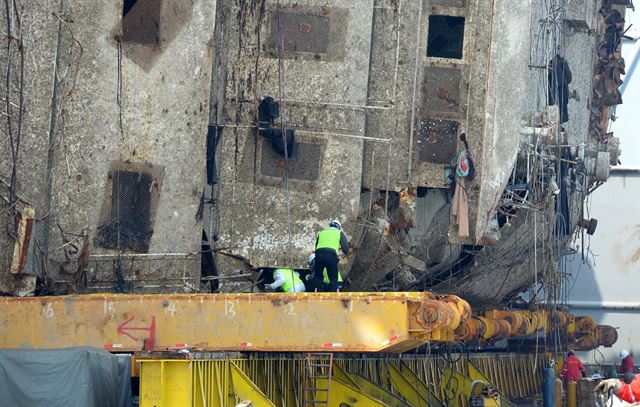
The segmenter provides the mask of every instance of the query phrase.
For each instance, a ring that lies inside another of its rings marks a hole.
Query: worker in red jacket
[[[579,382],[582,378],[586,376],[586,372],[585,368],[582,363],[578,358],[573,351],[569,351],[567,358],[564,362],[562,369],[562,377],[565,387],[568,382],[572,381]]]
[[[640,401],[640,375],[636,375],[630,384],[627,384],[618,379],[608,379],[601,382],[596,386],[595,391],[600,393],[606,396],[610,389],[620,399],[632,404]]]
[[[621,360],[621,365],[619,371],[619,373],[623,375],[628,372],[632,373],[633,375],[634,371],[634,362],[632,357],[626,349],[623,349],[620,353],[619,355]]]

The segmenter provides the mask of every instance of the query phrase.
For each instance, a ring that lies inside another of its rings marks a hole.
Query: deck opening
[[[463,52],[465,17],[441,15],[431,15],[429,18],[428,43],[427,48],[427,56],[432,57],[454,59],[463,59]]]

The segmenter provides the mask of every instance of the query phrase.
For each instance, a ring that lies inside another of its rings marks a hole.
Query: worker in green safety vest
[[[279,290],[283,292],[295,293],[296,292],[305,292],[305,286],[300,277],[299,273],[290,268],[279,268],[273,270],[273,276],[274,282],[270,284],[265,284],[265,291],[274,291]]]
[[[326,290],[332,292],[336,292],[339,288],[339,274],[338,269],[339,257],[338,250],[342,250],[345,255],[349,252],[349,245],[345,234],[341,229],[341,224],[337,219],[330,222],[329,227],[319,232],[317,238],[315,248],[315,262],[313,272],[314,277],[318,279],[326,269],[327,276],[329,281]]]
[[[318,287],[318,289],[322,288],[325,292],[329,290],[330,281],[328,275],[326,267],[322,271],[322,287]],[[310,253],[308,260],[309,269],[313,272],[315,263],[315,253]],[[341,275],[340,271],[338,271],[338,288],[340,291],[343,287],[343,279]]]

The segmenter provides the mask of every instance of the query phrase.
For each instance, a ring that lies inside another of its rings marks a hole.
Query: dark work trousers
[[[339,260],[338,255],[335,251],[328,249],[320,249],[315,251],[315,260],[314,271],[315,277],[321,280],[322,278],[324,268],[326,268],[328,277],[330,281],[328,288],[328,292],[336,292],[338,289],[338,264]]]
[[[315,292],[316,290],[321,293],[323,290],[322,278],[318,279],[317,276],[315,276],[306,281],[305,285],[307,293],[308,292]]]

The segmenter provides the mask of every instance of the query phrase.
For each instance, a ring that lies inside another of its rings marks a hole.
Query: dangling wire
[[[122,44],[120,36],[116,36],[117,48],[117,97],[116,99],[118,108],[119,126],[120,134],[122,139],[124,139],[124,134],[122,108],[123,79],[122,74]]]
[[[114,288],[117,293],[121,293],[125,292],[125,283],[122,270],[123,268],[122,260],[123,250],[121,242],[121,199],[120,195],[121,187],[120,179],[121,171],[117,170],[114,174],[113,182],[115,186],[116,198],[116,219],[117,257],[114,271],[115,277],[115,284]],[[117,91],[116,100],[118,108],[120,136],[124,140],[124,134],[122,109],[122,91],[123,87],[122,82],[122,44],[121,39],[118,35],[116,38],[117,46]]]
[[[287,216],[288,250],[289,262],[291,265],[292,259],[292,232],[289,189],[289,165],[288,161],[289,155],[287,143],[286,130],[284,121],[285,109],[284,73],[284,63],[283,59],[284,45],[284,31],[282,25],[282,8],[279,0],[276,3],[277,9],[278,46],[278,87],[280,107],[280,124],[282,140],[284,148],[284,171],[285,195]]]
[[[17,187],[18,165],[20,149],[23,117],[24,109],[24,82],[25,78],[24,59],[24,50],[22,30],[22,22],[20,8],[15,0],[5,0],[5,7],[7,31],[6,36],[7,40],[6,51],[5,92],[5,104],[7,124],[7,130],[10,147],[12,162],[9,195],[9,206],[12,207],[17,203]],[[19,72],[15,75],[19,77],[18,87],[19,99],[17,105],[11,102],[11,79],[12,75],[11,68],[13,62],[11,58],[12,44],[15,40],[17,44],[18,60],[17,64]],[[18,122],[16,132],[14,133],[12,106],[18,107]],[[17,32],[12,31],[12,20],[15,18]]]

